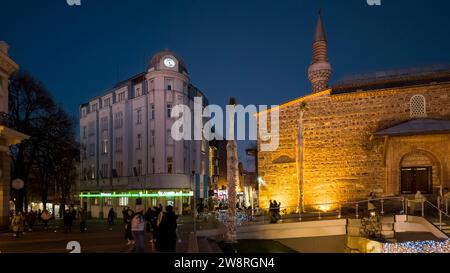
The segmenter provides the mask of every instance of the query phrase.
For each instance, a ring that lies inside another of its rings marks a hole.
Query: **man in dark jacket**
[[[65,228],[65,233],[71,232],[71,228],[73,223],[74,216],[72,214],[70,210],[66,210],[65,214],[64,215],[63,220]]]
[[[177,232],[176,234],[177,227],[177,215],[173,211],[173,206],[167,206],[166,211],[163,215],[160,223],[158,227],[158,237],[156,245],[158,251],[163,252],[176,252]]]

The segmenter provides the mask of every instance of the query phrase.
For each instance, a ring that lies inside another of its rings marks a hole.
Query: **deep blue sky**
[[[278,104],[311,92],[306,75],[311,59],[311,44],[317,18],[317,9],[322,8],[329,45],[330,60],[334,69],[333,82],[345,75],[386,69],[442,63],[450,63],[450,21],[448,17],[450,2],[445,0],[428,1],[422,0],[382,0],[382,7],[369,7],[365,0],[123,0],[82,0],[82,7],[69,7],[65,0],[2,0],[0,6],[2,13],[0,20],[0,40],[5,40],[11,45],[10,54],[21,67],[40,79],[71,114],[77,116],[80,104],[112,87],[115,83],[144,70],[149,57],[159,50],[167,48],[177,52],[186,62],[193,83],[206,93],[211,103],[224,105],[230,96],[236,96],[241,104]]]

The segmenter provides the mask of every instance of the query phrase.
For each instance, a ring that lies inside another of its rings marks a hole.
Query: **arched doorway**
[[[438,161],[431,153],[421,150],[417,150],[407,154],[402,158],[400,166],[401,171],[400,188],[401,194],[414,194],[419,191],[424,194],[433,194],[433,184],[438,184],[439,182],[440,166]]]

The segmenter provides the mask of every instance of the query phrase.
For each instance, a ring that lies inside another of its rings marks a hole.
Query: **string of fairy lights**
[[[450,253],[450,240],[440,241],[433,241],[429,240],[427,241],[420,241],[408,242],[392,244],[387,243],[383,245],[383,253]]]

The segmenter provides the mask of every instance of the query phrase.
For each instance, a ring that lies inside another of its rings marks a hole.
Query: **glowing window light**
[[[145,193],[141,192],[137,193],[82,193],[78,196],[81,198],[97,198],[101,197],[116,198],[127,198],[148,197],[189,197],[193,196],[193,192],[163,192],[161,191],[157,193]]]

